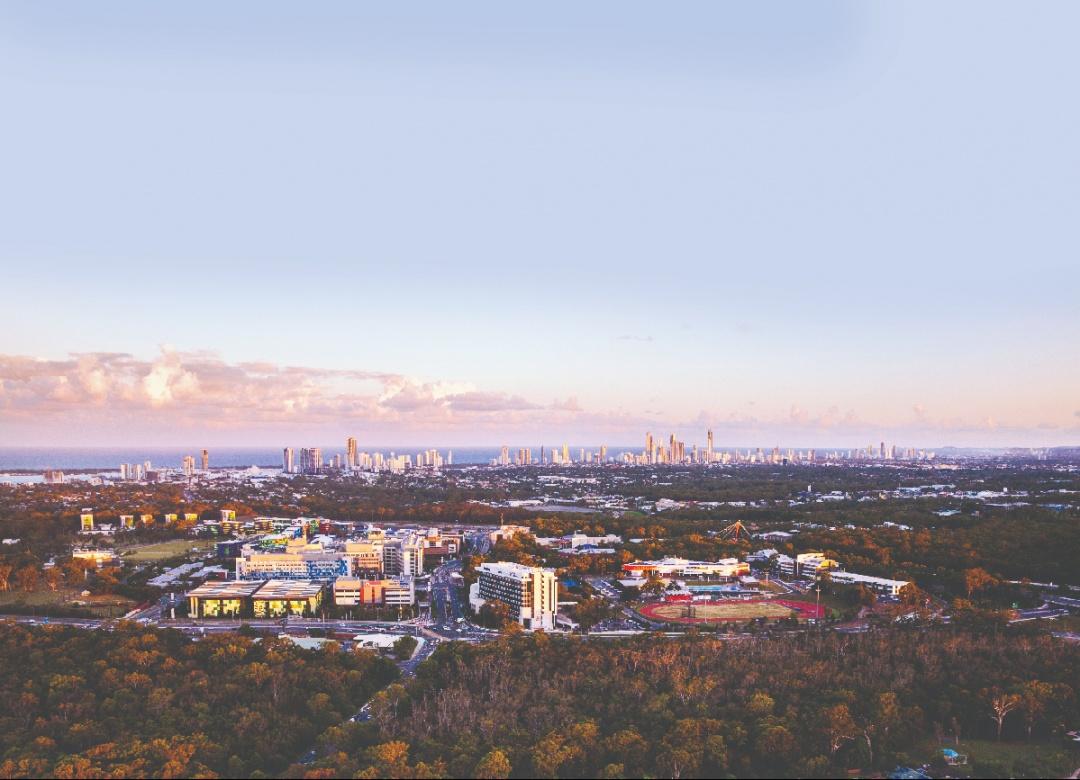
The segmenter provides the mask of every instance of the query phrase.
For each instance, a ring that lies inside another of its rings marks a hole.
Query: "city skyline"
[[[479,4],[416,13],[330,2],[304,15],[274,3],[216,8],[210,30],[175,9],[108,2],[66,15],[33,3],[0,8],[0,93],[17,121],[0,128],[0,143],[13,150],[0,189],[7,224],[0,240],[0,305],[15,325],[0,335],[0,441],[8,445],[276,445],[280,440],[336,441],[342,429],[372,441],[431,446],[497,445],[507,441],[637,441],[640,430],[691,432],[710,425],[725,446],[851,447],[884,438],[921,447],[1080,445],[1080,318],[1076,231],[1079,109],[1067,100],[1080,8],[1062,2],[1018,28],[1008,5],[960,3],[947,8],[837,2],[815,7],[691,3],[682,14],[655,14],[643,5],[606,3],[548,11]]]

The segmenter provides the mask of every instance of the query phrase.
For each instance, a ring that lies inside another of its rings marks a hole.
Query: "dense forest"
[[[720,777],[835,776],[852,768],[878,772],[912,760],[912,747],[925,739],[946,747],[961,737],[1041,742],[1060,762],[1069,763],[1062,731],[1078,726],[1077,686],[1080,682],[1080,648],[1044,637],[1005,634],[980,636],[950,631],[894,631],[851,637],[828,634],[768,640],[746,639],[722,641],[702,636],[673,640],[651,637],[609,643],[537,635],[509,637],[487,646],[444,645],[408,686],[395,685],[378,695],[373,709],[378,728],[335,729],[321,741],[329,755],[310,768],[291,770],[308,777],[357,776],[550,777]],[[1005,766],[974,755],[978,776],[1046,775],[1049,765]]]
[[[398,676],[394,664],[369,652],[345,653],[333,648],[307,652],[287,641],[269,637],[259,642],[236,634],[208,636],[196,642],[177,632],[122,624],[112,632],[53,626],[32,628],[0,623],[0,777],[102,777],[261,776],[278,773],[307,749],[321,731],[350,717],[361,703]]]

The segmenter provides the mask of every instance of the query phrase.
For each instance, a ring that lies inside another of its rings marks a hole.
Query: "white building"
[[[833,570],[829,573],[832,582],[852,585],[861,584],[876,592],[893,597],[898,596],[902,588],[910,584],[910,581],[903,581],[858,574],[850,572]]]
[[[793,559],[788,556],[782,555],[777,556],[777,563],[780,573],[786,576],[815,576],[819,571],[830,570],[838,568],[838,563],[834,560],[829,558],[820,552],[809,552],[799,554]]]
[[[558,582],[553,570],[506,562],[502,563],[483,563],[478,568],[479,579],[470,589],[470,604],[477,610],[487,601],[499,601],[508,605],[512,614],[525,628],[550,630],[554,628],[558,604]]]
[[[751,569],[748,564],[735,558],[728,558],[715,561],[695,561],[674,557],[669,557],[659,560],[627,563],[623,565],[623,571],[633,577],[646,577],[653,573],[662,578],[681,577],[699,577],[733,578],[749,574]]]
[[[424,568],[424,542],[418,533],[412,532],[403,537],[387,539],[383,544],[383,570],[385,574],[392,575],[419,576],[423,574]]]

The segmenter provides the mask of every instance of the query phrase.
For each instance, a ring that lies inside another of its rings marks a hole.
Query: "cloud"
[[[551,405],[551,409],[575,413],[583,411],[576,396],[571,396],[563,400],[556,399]]]
[[[971,417],[931,417],[920,402],[892,420],[870,419],[834,404],[815,408],[796,401],[785,404],[744,402],[702,411],[690,418],[677,413],[677,397],[625,411],[613,395],[609,409],[586,409],[574,395],[544,403],[465,381],[424,378],[361,368],[331,369],[260,362],[229,363],[210,352],[187,352],[164,347],[150,360],[119,352],[76,353],[58,361],[0,354],[0,426],[5,444],[81,445],[203,441],[207,432],[220,432],[221,443],[277,442],[289,432],[315,437],[353,432],[388,443],[456,441],[465,444],[512,442],[562,442],[625,444],[638,442],[647,430],[661,436],[673,431],[689,444],[703,442],[706,428],[714,429],[718,445],[777,444],[847,447],[883,440],[903,445],[1072,443],[1080,428],[1067,422],[1080,417],[1080,410],[1057,423],[1048,415],[1025,425],[986,409]]]
[[[80,353],[63,360],[45,360],[22,356],[0,355],[0,421],[27,431],[64,430],[129,430],[137,437],[140,431],[213,430],[322,429],[359,426],[382,431],[497,431],[507,427],[539,432],[578,417],[582,410],[575,397],[546,406],[515,394],[477,388],[470,383],[457,381],[427,381],[399,374],[358,369],[328,369],[257,362],[229,363],[209,352],[181,352],[165,346],[153,360],[143,360],[126,353]]]
[[[520,396],[488,392],[472,391],[449,396],[447,400],[450,407],[455,410],[470,412],[497,412],[530,410],[541,409],[539,405],[528,401]]]
[[[652,342],[654,338],[650,335],[623,334],[618,336],[617,335],[617,340],[622,341],[645,342]]]

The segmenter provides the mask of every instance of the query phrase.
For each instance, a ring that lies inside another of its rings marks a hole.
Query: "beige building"
[[[470,590],[470,603],[477,611],[486,601],[498,601],[508,605],[512,615],[524,628],[553,630],[558,606],[558,581],[553,570],[513,563],[483,563],[477,569],[479,577]]]
[[[415,584],[413,579],[409,577],[389,579],[368,580],[342,577],[336,580],[333,587],[334,603],[339,606],[354,606],[365,605],[410,606],[415,603]]]

